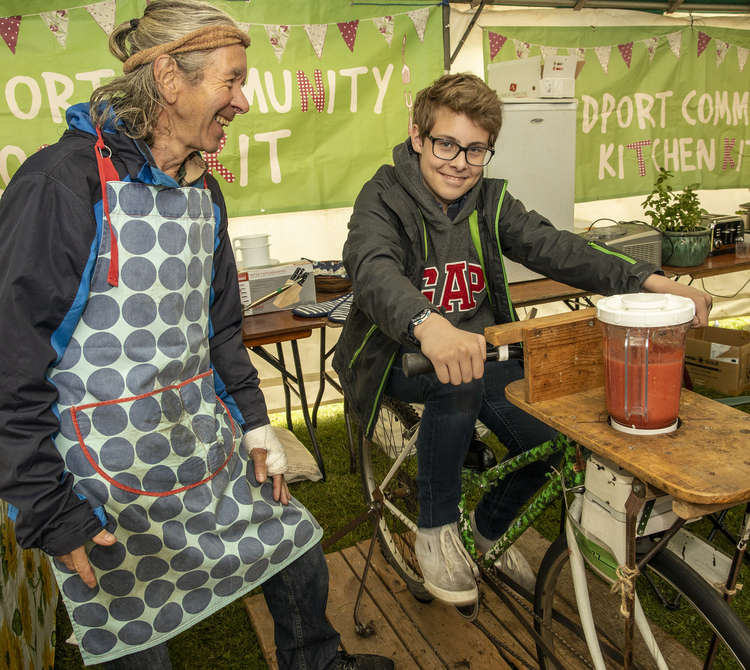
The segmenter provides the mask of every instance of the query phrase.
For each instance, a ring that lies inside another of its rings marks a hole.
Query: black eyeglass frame
[[[495,149],[491,147],[483,147],[489,154],[489,156],[483,164],[476,164],[470,161],[468,157],[468,149],[480,148],[476,146],[463,146],[453,140],[444,138],[436,137],[427,134],[427,138],[431,141],[433,155],[438,159],[447,161],[454,160],[462,151],[463,153],[467,164],[477,167],[484,167],[488,165],[495,153]],[[446,142],[456,145],[457,149],[456,153],[450,158],[446,158],[439,156],[435,153],[435,140],[439,141]]]

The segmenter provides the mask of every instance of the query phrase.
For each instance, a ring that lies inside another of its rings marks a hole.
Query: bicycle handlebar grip
[[[420,352],[409,352],[402,355],[402,368],[406,377],[412,377],[432,372],[434,368],[431,361]],[[522,352],[521,346],[516,344],[512,344],[496,349],[487,350],[486,361],[508,360],[510,358],[522,358]]]
[[[406,353],[402,356],[402,368],[406,377],[413,377],[419,375],[428,373],[434,370],[432,363],[426,356],[419,352],[412,352]]]

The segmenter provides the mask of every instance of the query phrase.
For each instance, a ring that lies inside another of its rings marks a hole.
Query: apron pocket
[[[70,413],[78,444],[84,457],[95,471],[113,486],[138,495],[163,496],[179,493],[209,481],[227,466],[234,452],[238,431],[228,409],[214,391],[213,372],[209,370],[184,382],[158,389],[147,394],[72,407]],[[117,476],[127,472],[127,477]]]

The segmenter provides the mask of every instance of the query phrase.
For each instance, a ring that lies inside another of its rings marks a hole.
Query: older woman
[[[241,339],[241,311],[224,202],[217,183],[205,170],[200,151],[216,152],[226,127],[249,107],[241,88],[245,80],[248,36],[222,11],[192,0],[152,0],[141,17],[119,26],[110,37],[110,50],[124,63],[122,76],[95,91],[90,104],[68,109],[68,129],[59,142],[29,158],[16,174],[0,201],[1,253],[6,262],[0,278],[3,341],[13,344],[0,352],[0,495],[15,507],[16,534],[23,547],[38,547],[54,557],[56,575],[85,663],[103,663],[110,668],[170,668],[165,641],[261,583],[274,619],[279,665],[283,668],[391,668],[391,661],[377,656],[349,656],[338,651],[339,636],[326,620],[327,572],[319,541],[323,531],[307,510],[290,496],[284,478],[286,458],[269,425],[265,402]]]

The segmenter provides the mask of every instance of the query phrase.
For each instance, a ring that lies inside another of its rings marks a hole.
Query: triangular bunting
[[[520,59],[527,58],[529,57],[530,44],[527,42],[513,39],[514,42],[516,57]]]
[[[382,17],[376,17],[372,19],[379,33],[383,35],[388,45],[390,46],[392,41],[394,30],[394,21],[392,16],[384,16]]]
[[[593,47],[602,68],[605,73],[608,73],[608,66],[610,58],[611,50],[611,46],[601,46],[597,47]]]
[[[265,29],[268,36],[269,42],[273,49],[278,61],[280,62],[285,51],[289,36],[289,25],[264,25]]]
[[[736,47],[737,51],[738,63],[740,72],[742,72],[746,63],[748,58],[748,54],[750,53],[750,49],[738,46]]]
[[[666,35],[667,39],[671,52],[678,58],[680,57],[682,36],[682,32],[677,32]]]
[[[544,46],[540,46],[540,49],[543,61],[546,61],[547,59],[552,58],[557,55],[558,51],[557,47]]]
[[[244,22],[236,21],[237,24],[240,29],[244,32],[249,35],[251,24],[249,23]]]
[[[658,45],[658,37],[652,37],[645,40],[645,44],[649,57],[649,61],[652,62],[655,55],[656,49]]]
[[[577,59],[577,62],[586,61],[585,54],[585,49],[579,47],[577,48],[569,48],[569,55],[575,55]]]
[[[699,57],[708,45],[712,38],[704,32],[700,31],[698,32],[697,49],[697,56]]]
[[[327,31],[327,24],[309,24],[304,26],[304,28],[312,47],[318,58],[321,58]]]
[[[85,6],[85,8],[101,29],[108,35],[114,30],[115,24],[116,0],[103,0],[105,1]]]
[[[412,21],[420,41],[423,41],[427,22],[430,10],[429,6],[421,9],[411,11],[407,13]]]
[[[720,40],[717,40],[716,45],[716,62],[717,66],[721,65],[729,49],[729,44]]]
[[[19,28],[21,20],[21,15],[0,18],[0,35],[3,39],[12,53],[15,54],[16,47],[18,38]]]
[[[629,70],[632,58],[632,54],[633,42],[628,42],[630,43],[619,44],[618,48],[625,63]]]
[[[488,35],[490,51],[490,58],[492,61],[502,48],[507,40],[506,36],[490,31],[488,31]]]
[[[346,22],[341,22],[337,23],[340,32],[347,46],[351,52],[353,52],[357,31],[359,21],[357,20]]]
[[[47,25],[49,29],[55,36],[61,46],[65,48],[68,31],[68,24],[69,18],[67,10],[61,9],[53,11],[40,13],[40,15]]]

